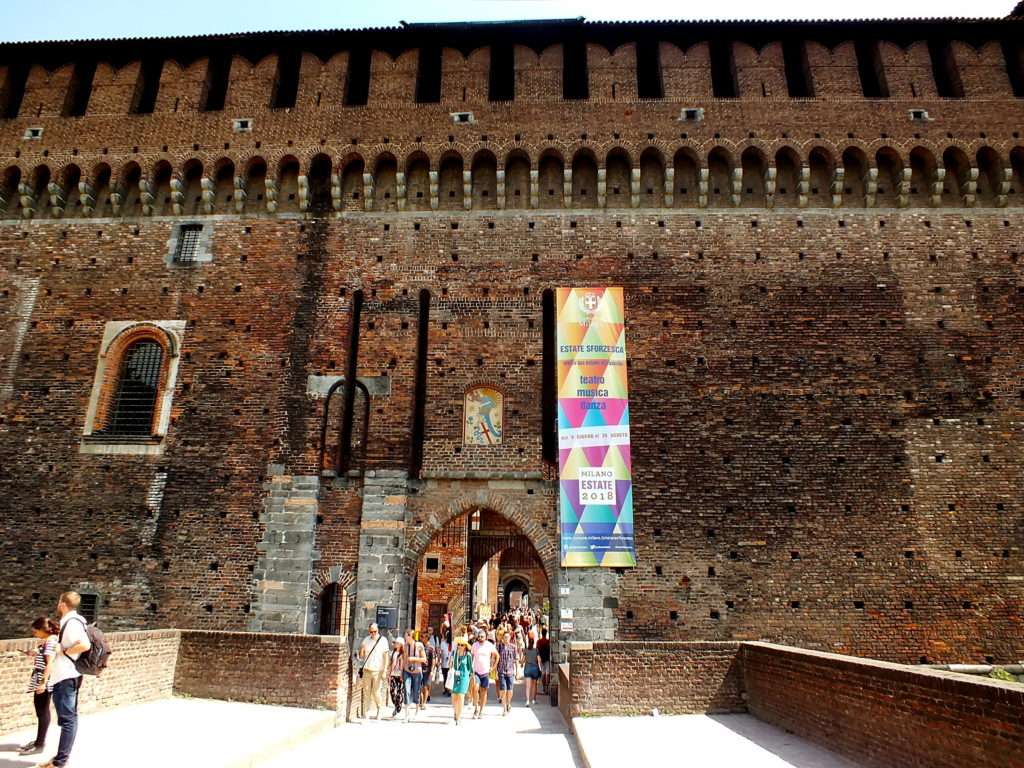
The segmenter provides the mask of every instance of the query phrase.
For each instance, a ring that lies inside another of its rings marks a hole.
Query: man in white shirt
[[[361,661],[362,677],[362,707],[361,718],[368,718],[370,713],[369,703],[372,699],[377,712],[376,719],[381,720],[383,702],[382,687],[386,667],[390,644],[381,638],[377,623],[370,623],[368,635],[361,643],[359,649],[359,657]]]
[[[52,700],[56,710],[61,733],[56,757],[39,768],[60,768],[67,765],[76,736],[78,716],[77,709],[81,676],[74,664],[81,654],[90,650],[91,644],[86,633],[86,620],[76,612],[81,600],[79,593],[68,591],[60,596],[57,606],[57,611],[60,618],[60,629],[58,649],[50,679],[53,689]]]

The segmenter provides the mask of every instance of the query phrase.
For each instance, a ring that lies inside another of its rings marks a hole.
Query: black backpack
[[[84,624],[86,634],[91,646],[89,650],[81,654],[78,659],[73,662],[77,671],[82,675],[99,676],[107,666],[112,651],[101,630],[94,624],[89,624],[80,617],[73,617]],[[58,640],[62,642],[64,628],[62,628]]]

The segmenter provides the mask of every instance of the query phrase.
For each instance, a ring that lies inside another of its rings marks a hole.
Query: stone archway
[[[545,508],[539,498],[532,510],[507,495],[491,489],[481,489],[474,492],[461,494],[444,505],[429,506],[417,515],[418,528],[406,538],[403,581],[407,606],[406,616],[415,611],[416,601],[416,576],[421,558],[431,549],[431,543],[451,521],[464,515],[471,515],[478,510],[495,514],[514,526],[533,548],[537,563],[547,582],[550,611],[549,618],[549,636],[554,644],[558,642],[558,619],[559,546],[550,529],[551,522],[536,513]]]

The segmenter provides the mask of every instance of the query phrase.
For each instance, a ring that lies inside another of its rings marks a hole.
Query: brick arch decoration
[[[356,572],[339,565],[330,567],[317,569],[311,576],[310,590],[309,595],[311,599],[318,600],[328,585],[336,583],[343,589],[350,592],[356,583]]]
[[[540,560],[549,584],[556,584],[560,554],[558,541],[540,521],[531,515],[507,495],[491,489],[482,489],[473,493],[462,494],[444,508],[432,510],[422,517],[422,527],[407,539],[404,568],[407,575],[415,573],[419,560],[427,550],[432,540],[450,520],[478,509],[487,509],[497,513],[517,526],[533,545]]]

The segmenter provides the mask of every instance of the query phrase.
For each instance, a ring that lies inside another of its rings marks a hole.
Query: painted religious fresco
[[[497,445],[501,443],[503,431],[503,396],[501,392],[491,387],[482,386],[471,389],[465,394],[464,411],[464,443],[468,445]]]

